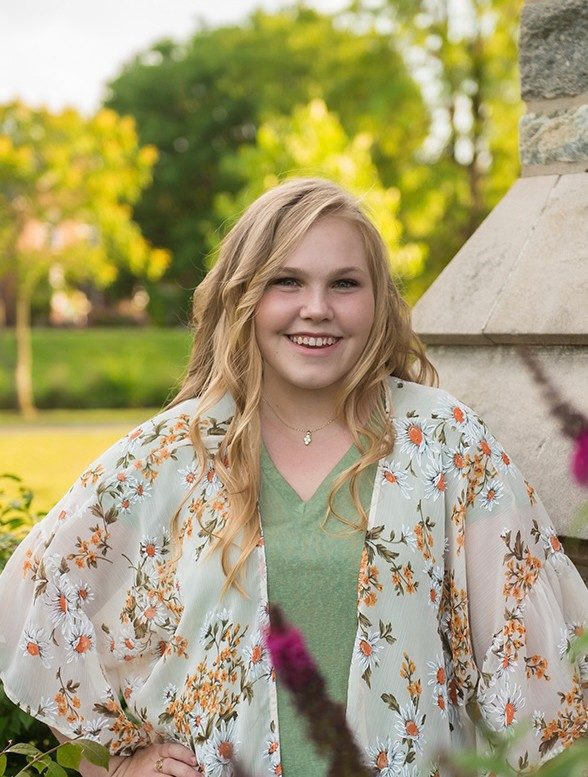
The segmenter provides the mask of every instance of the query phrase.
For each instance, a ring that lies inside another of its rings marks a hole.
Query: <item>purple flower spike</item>
[[[307,720],[307,733],[318,751],[330,759],[329,777],[370,777],[370,773],[362,761],[362,756],[348,727],[343,706],[332,701],[327,694],[325,681],[307,648],[301,633],[287,622],[279,606],[269,604],[270,626],[265,636],[266,644],[279,679],[289,691],[296,709]]]
[[[571,463],[572,474],[577,483],[584,486],[588,486],[588,429],[585,429],[578,435]]]
[[[307,649],[302,634],[296,629],[286,624],[279,618],[277,623],[274,610],[274,620],[266,636],[266,643],[276,670],[288,688],[294,691],[300,690],[308,685],[317,675],[317,667]]]

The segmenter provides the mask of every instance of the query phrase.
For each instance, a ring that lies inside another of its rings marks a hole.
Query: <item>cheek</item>
[[[371,294],[356,300],[352,310],[348,311],[347,319],[350,326],[357,335],[363,335],[367,337],[373,325],[375,309],[374,301]]]
[[[261,299],[257,306],[254,316],[255,326],[255,333],[259,347],[262,349],[268,338],[283,330],[286,324],[285,306],[274,297],[267,295]]]

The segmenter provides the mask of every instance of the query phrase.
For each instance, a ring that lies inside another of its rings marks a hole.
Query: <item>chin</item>
[[[286,381],[291,385],[302,390],[323,390],[331,388],[337,388],[343,377],[336,377],[331,380],[322,378],[303,380],[299,378]]]

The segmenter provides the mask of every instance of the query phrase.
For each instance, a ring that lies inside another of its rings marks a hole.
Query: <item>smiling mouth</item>
[[[297,336],[287,335],[288,339],[296,345],[303,346],[310,348],[324,348],[329,347],[338,342],[342,338],[328,336],[328,337]]]

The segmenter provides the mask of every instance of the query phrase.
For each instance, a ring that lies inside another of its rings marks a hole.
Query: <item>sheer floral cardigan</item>
[[[161,738],[178,740],[195,750],[202,774],[227,777],[232,753],[255,774],[281,774],[275,674],[263,641],[267,618],[267,594],[263,539],[250,557],[243,582],[248,598],[233,589],[219,601],[223,579],[218,554],[206,552],[213,532],[228,519],[229,501],[212,465],[200,481],[188,433],[197,400],[188,400],[135,428],[93,463],[16,550],[0,578],[0,670],[6,693],[16,703],[66,736],[91,736],[122,756]],[[537,495],[475,412],[441,390],[390,379],[388,397],[398,435],[393,452],[378,464],[358,582],[358,618],[355,648],[349,674],[347,713],[349,724],[376,775],[436,775],[436,752],[477,743],[473,720],[480,716],[491,728],[502,732],[527,719],[530,727],[514,748],[513,765],[518,769],[551,757],[587,730],[582,688],[587,661],[570,662],[570,650],[587,617],[587,590],[563,551]],[[228,396],[207,417],[205,443],[213,454],[234,409]],[[182,557],[170,567],[170,518],[183,502],[180,517]]]

